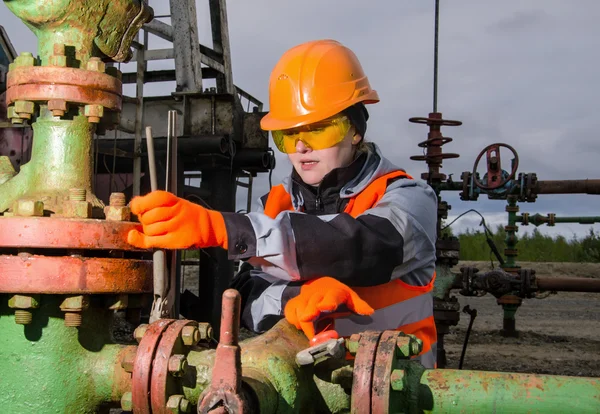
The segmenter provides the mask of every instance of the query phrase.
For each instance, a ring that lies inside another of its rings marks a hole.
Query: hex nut
[[[187,399],[183,398],[180,400],[179,407],[181,412],[184,413],[189,413],[191,410],[191,405],[189,401]]]
[[[79,201],[67,200],[64,205],[63,210],[63,216],[73,218],[90,218],[92,215],[92,206],[90,202],[86,201]]]
[[[15,309],[34,309],[39,307],[38,297],[34,296],[18,295],[13,295],[8,302],[8,307]]]
[[[136,347],[132,347],[126,351],[123,355],[122,359],[121,360],[121,366],[126,372],[131,373],[133,372],[136,356]]]
[[[124,411],[132,411],[133,409],[132,397],[132,393],[130,392],[125,392],[121,398],[121,409]]]
[[[27,199],[20,199],[13,203],[13,211],[16,216],[31,217],[42,217],[44,210],[44,203],[40,201],[33,200]]]
[[[359,347],[359,343],[361,336],[360,334],[353,334],[346,340],[346,344],[345,344],[348,351],[351,355],[355,355],[357,352]]]
[[[199,329],[195,326],[184,326],[181,332],[181,337],[184,345],[189,346],[193,346],[197,345],[200,340],[200,333]]]
[[[65,113],[66,113],[68,109],[67,102],[63,100],[58,100],[54,99],[56,100],[49,100],[48,103],[48,110],[52,112],[53,116],[63,117]]]
[[[120,294],[113,298],[115,299],[110,303],[109,308],[111,310],[120,310],[127,309],[128,307],[129,299],[129,295],[127,294]]]
[[[92,71],[104,73],[106,70],[106,66],[105,64],[100,58],[96,57],[91,57],[87,63],[86,68],[88,71]]]
[[[147,330],[149,326],[148,324],[140,324],[134,331],[134,337],[138,343],[140,343]]]
[[[101,118],[104,116],[104,107],[101,105],[85,105],[84,110],[84,115],[89,119],[87,120],[91,123],[99,123]]]
[[[81,295],[76,296],[72,296],[66,297],[60,305],[60,309],[65,312],[80,311],[89,307],[89,297]]]
[[[124,207],[106,206],[104,209],[105,219],[108,221],[129,221],[131,217],[131,212],[129,207],[125,206]]]
[[[402,335],[397,338],[397,352],[399,357],[402,358],[410,358],[411,354],[411,337]]]
[[[168,363],[168,371],[174,376],[180,376],[184,374],[186,369],[187,369],[188,363],[185,355],[177,354],[170,357]]]
[[[30,67],[35,65],[35,58],[34,58],[32,53],[30,52],[22,52],[14,61],[15,66],[18,67]]]
[[[35,107],[35,105],[33,101],[23,101],[19,100],[14,102],[14,111],[20,115],[22,114],[26,114],[30,115],[34,113]]]
[[[390,376],[390,382],[391,388],[395,391],[403,391],[404,387],[404,385],[405,371],[401,369],[396,369],[394,370],[393,370]]]
[[[168,413],[178,414],[182,412],[186,413],[189,412],[190,408],[189,402],[185,399],[183,395],[171,395],[167,401],[166,408]]]
[[[7,108],[7,118],[9,118],[13,124],[21,124],[23,123],[23,119],[21,119],[20,115],[16,113],[14,106],[15,105],[12,105]]]

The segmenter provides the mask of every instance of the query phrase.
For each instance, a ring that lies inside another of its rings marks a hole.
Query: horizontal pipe
[[[536,186],[535,193],[538,194],[600,194],[600,179],[583,179],[579,180],[554,180],[538,181]]]
[[[584,278],[560,277],[536,277],[536,282],[537,286],[540,291],[550,291],[573,292],[591,292],[600,293],[600,279]]]
[[[239,166],[243,168],[268,168],[271,160],[270,155],[267,151],[258,149],[244,149],[238,152],[237,152],[233,160],[234,166]]]
[[[421,378],[419,390],[419,408],[424,411],[438,413],[513,413],[511,414],[538,412],[543,413],[597,413],[600,406],[600,378],[593,378],[558,376],[494,372],[440,369],[426,371]]]

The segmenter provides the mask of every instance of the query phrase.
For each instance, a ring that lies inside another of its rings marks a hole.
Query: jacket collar
[[[339,187],[339,198],[352,198],[362,191],[372,182],[378,178],[393,171],[400,169],[383,156],[378,146],[371,142],[367,144],[366,158],[360,167],[354,162],[348,167],[334,170],[325,177],[323,183],[329,182],[329,176],[332,175],[331,180],[336,181],[342,177],[337,174],[341,174],[349,181]],[[282,183],[287,192],[291,195],[293,205],[295,210],[299,210],[304,204],[304,197],[301,191],[296,190],[294,185],[295,177],[300,177],[293,171],[291,175],[287,176]],[[345,170],[350,169],[346,171],[334,172],[337,170]]]

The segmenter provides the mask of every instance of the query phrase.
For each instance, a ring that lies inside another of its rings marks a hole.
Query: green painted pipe
[[[30,197],[44,202],[45,209],[61,213],[64,203],[68,198],[70,188],[77,188],[86,189],[89,195],[87,200],[97,207],[101,207],[102,203],[91,193],[92,165],[92,142],[93,126],[87,120],[85,116],[75,116],[72,121],[54,118],[50,112],[42,110],[42,114],[33,125],[34,133],[31,160],[21,167],[21,172],[0,186],[0,212],[10,208],[13,202],[22,197]]]
[[[119,407],[122,394],[130,389],[130,375],[121,368],[121,359],[127,347],[113,343],[109,336],[112,311],[108,309],[93,307],[83,312],[82,325],[78,327],[65,327],[63,315],[59,307],[63,298],[55,295],[40,295],[39,308],[31,309],[32,317],[31,323],[27,325],[15,324],[14,310],[8,307],[9,295],[0,295],[0,408],[1,413],[74,413],[81,414],[98,412],[101,406]]]
[[[331,381],[332,369],[323,368],[319,378],[315,376],[316,369],[311,366],[299,367],[295,360],[296,354],[309,346],[308,341],[303,333],[283,320],[267,332],[259,336],[241,342],[242,373],[243,381],[252,389],[258,400],[257,412],[266,414],[307,413],[311,412],[348,413],[350,406],[350,395],[341,386]],[[192,350],[187,357],[188,364],[195,367],[197,376],[195,387],[183,387],[186,399],[196,405],[201,394],[210,384],[215,355],[215,351],[200,351]]]
[[[600,378],[589,378],[475,371],[455,370],[427,370],[420,379],[418,406],[422,411],[437,413],[562,413],[569,412],[583,414],[600,413]]]

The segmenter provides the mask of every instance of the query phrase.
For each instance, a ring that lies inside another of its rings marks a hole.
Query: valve
[[[516,173],[518,169],[519,159],[516,150],[510,145],[502,143],[495,143],[485,147],[478,155],[474,163],[472,175],[473,177],[473,184],[482,190],[489,191],[497,189],[502,187],[515,178]],[[510,150],[514,156],[512,164],[511,172],[507,174],[502,168],[501,160],[499,151],[502,146]],[[477,175],[477,168],[481,159],[484,154],[486,154],[487,166],[487,172],[484,176],[485,185],[482,181],[480,181]]]
[[[198,414],[215,413],[232,413],[241,414],[249,412],[247,401],[242,391],[241,368],[241,350],[238,344],[240,327],[241,299],[239,292],[233,289],[228,289],[222,295],[222,310],[220,334],[220,342],[216,350],[215,363],[212,372],[211,386],[201,395],[197,410]]]

